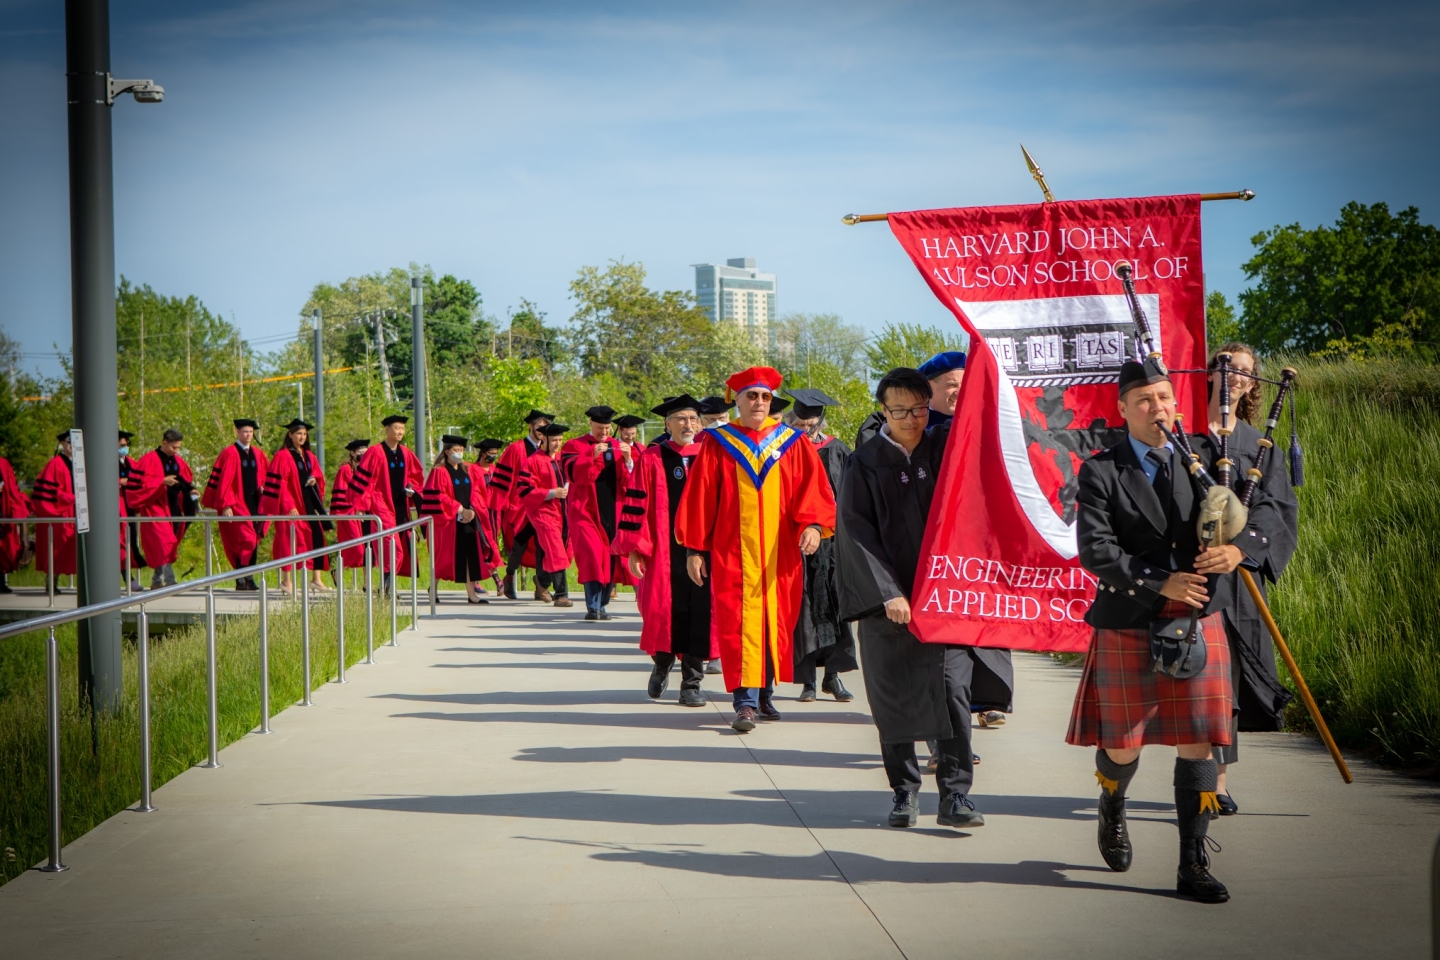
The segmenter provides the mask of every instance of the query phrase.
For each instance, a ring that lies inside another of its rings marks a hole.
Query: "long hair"
[[[1247,388],[1236,397],[1232,397],[1236,417],[1254,425],[1262,403],[1262,384],[1260,380],[1251,379]],[[1214,372],[1218,367],[1217,357],[1221,354],[1246,354],[1252,359],[1254,366],[1254,373],[1258,376],[1262,374],[1261,363],[1255,348],[1243,342],[1232,341],[1224,344],[1213,352],[1206,369]]]
[[[309,437],[309,432],[307,429],[307,439],[303,445],[296,445],[293,440],[294,432],[288,430],[282,443],[282,449],[302,450],[307,453],[311,452],[311,447]]]

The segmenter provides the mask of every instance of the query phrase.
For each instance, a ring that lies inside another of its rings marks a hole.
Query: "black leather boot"
[[[1114,872],[1125,872],[1131,867],[1133,852],[1125,817],[1125,805],[1126,791],[1138,768],[1138,759],[1126,765],[1116,764],[1101,748],[1096,754],[1097,778],[1101,785],[1101,794],[1099,799],[1097,844],[1103,859]]]
[[[1210,874],[1207,843],[1214,844],[1207,837],[1211,813],[1218,809],[1216,797],[1216,763],[1212,760],[1193,760],[1177,759],[1175,770],[1175,798],[1180,838],[1180,858],[1177,873],[1177,892],[1192,897],[1201,903],[1223,903],[1231,899],[1224,885]]]

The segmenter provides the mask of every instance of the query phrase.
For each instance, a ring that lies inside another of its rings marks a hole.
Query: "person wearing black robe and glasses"
[[[978,648],[920,642],[907,628],[912,615],[909,602],[943,453],[938,437],[926,433],[931,385],[924,375],[912,368],[897,368],[883,376],[875,392],[886,422],[847,462],[838,499],[836,546],[840,616],[847,621],[858,621],[859,647],[870,707],[879,735],[883,763],[894,797],[888,823],[897,828],[916,824],[922,776],[914,746],[916,740],[936,740],[938,749],[939,825],[966,828],[985,824],[969,796],[975,775],[971,745],[971,697],[990,699],[1008,695]]]

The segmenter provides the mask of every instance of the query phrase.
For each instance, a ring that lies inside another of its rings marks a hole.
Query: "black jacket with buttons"
[[[1200,549],[1196,525],[1201,501],[1177,451],[1172,468],[1176,510],[1166,511],[1127,439],[1081,464],[1076,528],[1081,565],[1098,578],[1097,594],[1084,620],[1092,626],[1111,629],[1146,628],[1156,618],[1167,599],[1160,592],[1172,571],[1194,572],[1194,560]],[[1206,586],[1209,597],[1203,615],[1222,610],[1231,604],[1233,577],[1209,576]],[[1193,449],[1207,469],[1215,460],[1215,451],[1206,436],[1190,437]],[[1233,542],[1247,555],[1246,565],[1254,565],[1251,542],[1260,539],[1249,535],[1252,525]]]

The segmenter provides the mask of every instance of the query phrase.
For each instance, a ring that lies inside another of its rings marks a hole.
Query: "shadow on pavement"
[[[529,638],[536,641],[533,645],[522,647],[452,647],[438,648],[437,652],[451,652],[485,654],[507,654],[527,656],[565,654],[583,656],[619,656],[630,657],[634,662],[643,664],[647,670],[652,665],[649,657],[633,645],[617,648],[597,646],[556,646],[546,643],[543,638]],[[527,638],[515,637],[510,639],[519,641]]]
[[[432,668],[449,669],[555,669],[609,671],[624,671],[634,673],[648,673],[650,666],[638,660],[630,663],[590,663],[577,661],[507,663],[440,663],[432,664]],[[530,652],[538,654],[545,652],[539,649]]]
[[[537,747],[524,749],[512,759],[523,761],[551,763],[611,763],[629,759],[677,762],[717,762],[749,765],[758,762],[766,766],[819,767],[872,770],[881,768],[879,756],[811,751],[751,748],[747,751],[726,747],[706,746],[702,747],[617,746],[613,747]]]
[[[418,694],[396,693],[374,695],[373,699],[389,699],[412,702],[444,703],[476,706],[491,704],[536,705],[570,705],[603,704],[633,705],[638,697],[644,698],[643,684],[632,689],[608,690],[512,691],[501,691],[486,693],[446,694]]]
[[[456,722],[493,723],[537,723],[588,726],[656,727],[670,729],[700,729],[711,727],[730,736],[736,736],[727,723],[709,710],[679,707],[672,699],[655,704],[646,698],[643,690],[637,689],[629,701],[620,701],[617,705],[628,706],[632,702],[652,703],[655,708],[645,713],[521,712],[461,713],[423,712],[393,714],[394,717],[446,720]],[[871,724],[868,715],[836,712],[807,714],[804,722]],[[721,701],[721,708],[729,710],[729,703]]]

